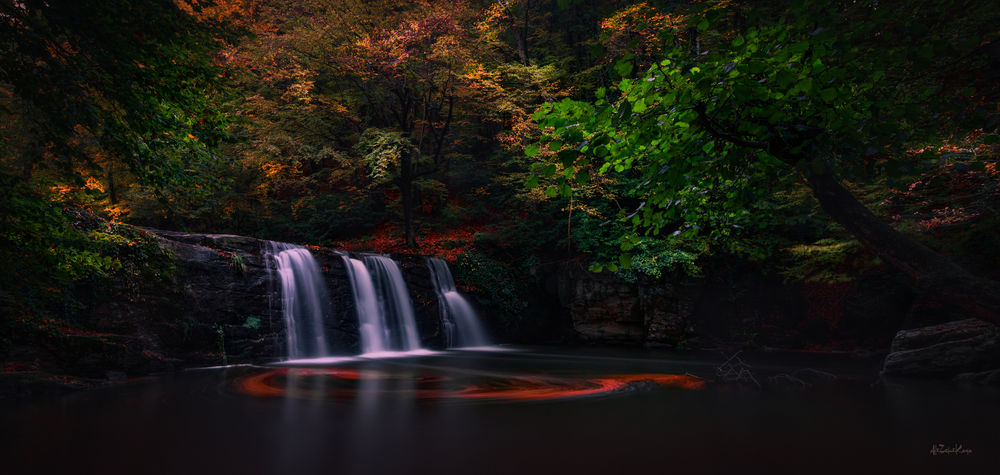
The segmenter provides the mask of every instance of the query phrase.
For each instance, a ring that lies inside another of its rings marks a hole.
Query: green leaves
[[[355,149],[365,162],[369,169],[369,174],[374,183],[386,183],[400,177],[405,167],[411,167],[415,165],[415,161],[420,155],[411,140],[400,132],[373,128],[369,128],[362,134],[361,138],[355,146]]]
[[[631,57],[614,65],[618,84],[595,90],[593,103],[561,101],[538,116],[544,134],[538,144],[557,152],[550,177],[558,182],[547,191],[567,196],[572,187],[583,187],[598,175],[582,178],[580,173],[592,165],[602,181],[620,183],[624,201],[645,204],[641,209],[623,209],[618,216],[621,234],[680,243],[699,242],[728,249],[752,249],[744,243],[760,230],[779,222],[775,196],[800,188],[802,177],[833,170],[859,180],[872,179],[873,174],[912,175],[914,168],[896,157],[947,129],[931,119],[938,113],[970,119],[974,98],[983,94],[918,59],[928,54],[913,42],[888,40],[909,31],[912,16],[892,14],[900,7],[857,2],[851,5],[807,2],[778,19],[758,19],[741,35],[719,23],[720,35],[711,30],[727,15],[721,10],[707,11],[679,29],[696,28],[708,48],[695,58],[689,44],[669,42],[663,55],[648,71],[636,73]],[[994,110],[992,124],[984,119],[975,123],[991,141],[998,121]],[[641,241],[622,237],[620,252],[634,255]],[[932,54],[960,54],[954,46],[939,47],[932,38]],[[606,258],[600,268],[621,269],[625,263]],[[921,2],[922,9],[947,16],[940,6]],[[967,18],[986,29],[989,21]],[[986,165],[974,162],[969,166],[979,169]]]
[[[617,74],[621,77],[628,77],[631,73],[634,67],[633,62],[626,60],[620,60],[614,65],[614,69]]]
[[[823,131],[810,142],[798,142],[789,148],[795,153],[812,152],[842,147],[859,136],[855,130],[873,108],[883,107],[871,80],[882,68],[872,63],[861,63],[850,42],[818,30],[812,24],[798,19],[787,24],[759,25],[726,44],[718,44],[702,57],[693,60],[682,48],[668,52],[659,65],[636,79],[625,77],[633,72],[631,60],[620,60],[614,67],[622,79],[613,90],[601,88],[595,92],[598,104],[562,101],[539,115],[539,124],[549,131],[540,142],[555,152],[564,171],[559,182],[566,186],[587,181],[568,182],[574,175],[568,168],[581,161],[597,163],[599,172],[624,180],[642,177],[632,189],[633,196],[648,203],[642,211],[621,217],[638,230],[656,235],[665,227],[686,238],[703,234],[728,241],[768,220],[770,210],[755,208],[791,180],[776,170],[788,165],[767,153],[766,148],[747,145],[794,141],[802,131]],[[703,33],[723,15],[715,9],[694,22]],[[634,240],[623,240],[622,251],[629,251],[637,244]],[[861,90],[869,100],[849,100]],[[546,194],[554,197],[561,187],[550,186]],[[544,167],[545,176],[555,176],[555,168]]]
[[[557,155],[562,165],[567,168],[572,166],[576,160],[579,155],[578,151],[572,149],[560,151]]]
[[[538,144],[530,144],[524,148],[524,152],[527,157],[535,158],[539,154],[540,148]]]
[[[20,19],[0,22],[0,37],[11,50],[0,63],[0,82],[10,86],[13,94],[25,103],[32,103],[33,119],[40,122],[35,139],[42,144],[51,144],[54,154],[79,163],[92,163],[97,148],[102,160],[112,162],[137,174],[142,183],[159,189],[210,183],[201,173],[217,158],[210,152],[225,136],[229,120],[214,100],[225,98],[219,86],[226,72],[213,61],[225,33],[208,18],[198,18],[169,0],[123,0],[115,2],[35,2],[9,12]]]
[[[632,113],[641,114],[647,110],[645,99],[641,98],[633,102],[632,109]]]
[[[827,88],[820,91],[820,96],[823,101],[828,104],[833,103],[837,96],[837,89],[830,87],[832,88]]]

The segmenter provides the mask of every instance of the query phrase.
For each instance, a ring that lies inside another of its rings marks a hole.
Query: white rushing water
[[[475,311],[469,302],[458,292],[447,262],[436,258],[429,258],[428,264],[442,310],[442,319],[444,323],[448,347],[484,347],[491,344],[485,332]]]
[[[349,279],[358,320],[361,349],[363,353],[377,353],[386,351],[389,337],[384,315],[380,310],[371,276],[363,261],[344,255],[342,259]]]
[[[411,351],[421,349],[412,302],[398,263],[386,256],[364,256],[364,262],[377,304],[376,316],[361,315],[362,311],[371,312],[371,306],[366,302],[359,302],[358,290],[355,290],[355,298],[359,310],[359,325],[372,324],[372,328],[362,329],[363,349],[365,353],[383,353],[389,351]],[[364,287],[369,284],[359,283],[359,287]]]
[[[270,242],[270,250],[276,264],[276,272],[280,278],[282,302],[282,312],[286,327],[287,341],[287,357],[291,359],[325,356],[329,355],[329,351],[324,323],[329,311],[329,301],[325,282],[311,253],[303,247],[285,243]]]

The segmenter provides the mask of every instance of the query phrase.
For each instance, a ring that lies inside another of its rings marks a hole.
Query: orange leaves
[[[268,178],[272,178],[282,172],[285,166],[277,162],[266,162],[260,165],[260,167],[264,174]]]
[[[105,190],[104,184],[95,178],[89,175],[86,180],[84,188],[91,190],[95,190],[103,193]]]
[[[659,33],[666,29],[676,29],[684,24],[686,17],[682,15],[673,15],[659,12],[656,8],[642,2],[620,10],[614,15],[604,20],[600,24],[605,45],[608,49],[609,55],[608,60],[630,52],[642,60],[647,60],[659,52],[660,46]]]
[[[440,9],[431,9],[418,19],[404,20],[396,28],[372,31],[354,43],[338,58],[342,65],[361,77],[370,79],[380,77],[384,79],[400,78],[415,73],[420,74],[419,70],[446,64],[458,55],[465,54],[461,51],[465,41],[461,38],[463,31],[454,15]]]

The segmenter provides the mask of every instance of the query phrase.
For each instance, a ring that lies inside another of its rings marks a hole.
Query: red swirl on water
[[[660,385],[688,389],[700,389],[704,386],[705,382],[693,376],[672,374],[633,374],[631,375],[612,375],[591,379],[569,381],[570,384],[551,383],[544,380],[538,380],[526,378],[520,379],[510,386],[499,388],[492,388],[488,386],[469,386],[456,393],[457,397],[468,398],[490,398],[512,400],[537,400],[599,394],[621,389],[634,382],[647,381]]]
[[[265,397],[279,397],[288,395],[289,384],[300,384],[289,379],[289,375],[305,378],[321,377],[340,382],[341,386],[330,389],[321,389],[321,394],[301,386],[295,395],[306,394],[313,396],[344,398],[361,392],[390,393],[408,393],[420,399],[488,399],[518,401],[552,399],[600,394],[622,389],[632,383],[649,382],[662,386],[690,389],[702,389],[706,382],[694,376],[673,374],[638,374],[612,375],[579,379],[530,377],[492,378],[483,383],[444,388],[452,379],[441,375],[422,374],[411,378],[417,387],[405,389],[379,389],[358,391],[356,384],[366,379],[400,379],[397,375],[375,372],[363,373],[357,370],[332,368],[314,369],[280,368],[242,378],[236,386],[239,391],[249,395]]]

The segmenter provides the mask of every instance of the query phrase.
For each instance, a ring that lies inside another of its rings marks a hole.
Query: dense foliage
[[[816,190],[832,185],[899,235],[944,253],[975,273],[996,278],[999,221],[997,180],[998,12],[983,2],[816,2],[525,0],[402,1],[310,0],[290,3],[277,0],[19,1],[0,4],[0,92],[3,259],[32,262],[2,282],[6,315],[66,316],[85,303],[82,284],[167,271],[161,256],[119,222],[169,229],[235,233],[351,249],[435,254],[455,263],[462,281],[514,326],[522,314],[525,294],[543,267],[573,259],[633,281],[679,274],[701,275],[722,258],[751,261],[798,283],[846,283],[900,261]]]
[[[946,298],[975,315],[1000,320],[994,301],[970,303],[979,291],[993,293],[997,284],[977,278],[927,247],[907,239],[880,220],[840,183],[840,176],[863,182],[883,177],[898,178],[902,169],[918,170],[926,161],[939,162],[942,156],[929,147],[939,147],[957,133],[974,134],[985,144],[995,143],[999,116],[994,104],[982,99],[997,97],[997,84],[983,83],[979,72],[988,72],[996,63],[982,56],[983,39],[995,34],[995,11],[984,6],[953,13],[932,1],[913,11],[914,2],[855,2],[792,8],[775,22],[757,21],[751,26],[736,23],[722,6],[695,15],[696,30],[706,38],[694,45],[675,43],[667,30],[661,58],[636,78],[625,78],[610,89],[598,88],[595,103],[568,100],[546,104],[536,115],[547,134],[527,152],[537,156],[543,147],[554,154],[556,163],[539,167],[543,176],[554,176],[559,165],[558,183],[546,191],[571,196],[575,186],[591,183],[591,173],[620,175],[635,182],[626,192],[641,201],[629,217],[633,226],[651,237],[667,231],[678,240],[702,237],[727,249],[739,248],[744,236],[756,237],[778,222],[776,193],[805,184],[828,214],[871,251],[915,278],[920,286],[943,292]],[[938,28],[919,46],[908,40],[929,22]],[[621,250],[628,252],[642,241],[638,234],[628,233],[621,237]],[[968,75],[949,74],[940,70],[939,62],[962,66]],[[624,60],[617,64],[623,75],[628,75],[634,63]],[[987,163],[976,160],[970,167],[983,171]],[[628,266],[631,257],[624,253],[621,262]]]

